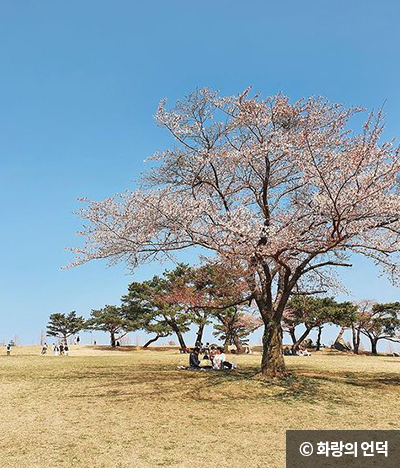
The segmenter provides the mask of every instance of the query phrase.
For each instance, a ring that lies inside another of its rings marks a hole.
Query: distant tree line
[[[80,331],[100,330],[109,333],[111,346],[115,347],[118,341],[131,332],[142,330],[151,335],[144,348],[160,339],[175,335],[180,347],[185,350],[187,346],[184,335],[192,326],[196,326],[196,343],[202,342],[205,327],[210,324],[214,324],[214,336],[223,341],[226,349],[233,344],[238,353],[248,344],[248,336],[262,325],[261,319],[254,316],[251,308],[247,304],[237,305],[241,292],[236,283],[216,268],[207,266],[195,268],[179,263],[174,270],[164,272],[162,276],[155,275],[152,279],[141,282],[132,282],[128,287],[127,295],[122,296],[120,305],[106,305],[100,309],[92,309],[89,318],[78,317],[74,311],[67,314],[57,313],[51,315],[47,328],[47,335],[56,337],[63,342]]]
[[[213,335],[224,343],[225,350],[232,344],[240,354],[248,343],[249,335],[262,325],[262,320],[254,313],[246,294],[246,288],[235,279],[238,275],[233,275],[219,267],[207,265],[195,268],[185,264],[178,264],[176,268],[142,282],[132,282],[128,287],[127,294],[122,296],[120,305],[105,305],[102,309],[92,309],[88,319],[77,316],[75,312],[51,314],[46,333],[63,341],[83,330],[97,330],[109,333],[112,348],[130,332],[142,330],[151,335],[150,339],[143,345],[146,347],[160,339],[175,335],[180,347],[185,351],[187,347],[184,335],[192,326],[196,326],[196,343],[202,342],[205,326],[212,324],[214,329]],[[361,334],[365,336],[371,341],[371,352],[376,356],[378,340],[399,341],[400,323],[399,315],[400,303],[379,304],[372,301],[363,301],[357,304],[349,302],[337,302],[331,297],[320,297],[300,294],[291,296],[283,315],[282,328],[292,339],[292,352],[297,352],[313,330],[317,331],[316,349],[320,350],[323,327],[328,324],[341,326],[337,340],[340,340],[345,330],[349,328],[352,332],[353,352],[359,354]]]

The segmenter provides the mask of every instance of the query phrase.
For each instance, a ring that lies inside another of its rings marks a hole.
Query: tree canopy
[[[141,283],[135,282],[131,283],[128,288],[128,294],[122,297],[122,306],[132,318],[139,313],[140,317],[140,321],[143,329],[150,333],[155,333],[157,338],[175,333],[182,349],[187,349],[183,334],[188,331],[191,321],[191,316],[176,296],[178,285],[185,283],[185,277],[186,267],[182,265],[178,265],[173,271],[165,271],[162,277],[156,275],[150,280],[145,281]]]
[[[291,337],[293,345],[292,350],[296,352],[303,342],[308,336],[313,329],[318,328],[318,336],[316,346],[318,350],[320,349],[322,328],[328,323],[342,326],[346,325],[349,326],[355,315],[356,308],[349,302],[337,303],[333,297],[316,297],[299,295],[292,297],[288,302],[284,312],[282,324],[284,331],[288,332]],[[300,325],[304,325],[304,330],[300,337],[296,337],[296,328]]]
[[[140,328],[140,323],[131,318],[123,308],[111,305],[106,305],[104,308],[97,310],[92,309],[89,320],[85,323],[85,328],[91,330],[99,330],[108,332],[110,335],[110,342],[112,347],[116,347],[116,342],[120,340],[130,332]]]
[[[400,302],[395,302],[393,303],[385,303],[381,304],[377,303],[373,304],[371,308],[360,311],[358,317],[361,333],[365,335],[371,342],[371,346],[372,354],[377,354],[377,345],[379,340],[387,340],[400,343]]]
[[[47,335],[56,337],[63,340],[65,342],[67,342],[68,337],[74,335],[83,329],[85,325],[85,320],[82,316],[77,316],[75,310],[67,314],[61,313],[55,313],[50,315],[49,321],[47,327]]]

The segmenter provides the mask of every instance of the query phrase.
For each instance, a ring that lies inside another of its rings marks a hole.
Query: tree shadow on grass
[[[377,373],[373,375],[369,374],[365,374],[358,372],[328,373],[320,374],[316,373],[311,375],[308,371],[307,374],[308,378],[312,378],[313,380],[329,382],[337,384],[343,384],[361,388],[377,390],[381,390],[385,389],[390,391],[392,389],[398,391],[400,383],[400,376],[392,373]]]
[[[229,385],[238,383],[246,386],[247,393],[244,393],[243,399],[250,400],[275,400],[290,401],[301,400],[310,402],[314,402],[318,394],[320,384],[315,380],[295,375],[291,375],[282,379],[260,378],[259,373],[259,368],[254,367],[243,370],[230,372],[218,372],[208,375],[205,384],[209,388],[222,388]]]
[[[124,401],[135,399],[173,401],[181,400],[202,402],[213,401],[238,402],[236,401],[263,402],[280,401],[289,403],[300,402],[312,403],[334,401],[342,405],[355,405],[348,398],[347,389],[354,387],[369,389],[384,389],[388,391],[397,390],[400,383],[400,376],[393,373],[367,374],[352,372],[310,372],[309,368],[296,368],[295,373],[283,379],[261,379],[257,376],[259,367],[251,367],[230,371],[212,371],[178,370],[169,365],[162,366],[152,364],[140,366],[121,366],[111,369],[106,365],[74,374],[70,372],[62,378],[75,380],[88,379],[87,391],[75,393],[71,398],[102,397]],[[330,384],[337,386],[338,392],[334,391]],[[59,380],[61,376],[53,376]]]
[[[381,373],[373,374],[357,372],[330,372],[326,371],[311,373],[308,368],[301,369],[297,368],[295,372],[287,377],[279,380],[258,377],[258,368],[249,368],[243,371],[227,372],[219,372],[208,375],[204,385],[210,388],[220,388],[233,383],[250,383],[247,387],[248,391],[247,399],[264,399],[291,402],[301,401],[310,403],[334,401],[343,405],[354,405],[348,398],[348,390],[355,387],[364,389],[379,390],[389,393],[398,393],[400,382],[400,375],[392,373]],[[338,391],[334,391],[330,384],[334,384]]]
[[[92,345],[87,347],[95,350],[117,352],[139,352],[137,351],[144,352],[168,352],[171,354],[175,354],[180,355],[180,348],[176,346],[164,346],[150,347],[144,348],[143,346],[135,345],[124,345],[113,347],[110,345]]]

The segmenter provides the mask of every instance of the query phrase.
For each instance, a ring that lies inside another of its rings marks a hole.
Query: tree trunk
[[[336,338],[335,343],[342,338],[343,335],[346,329],[346,327],[341,327],[341,328],[337,337]]]
[[[182,334],[179,329],[176,329],[174,330],[179,342],[181,348],[185,350],[187,349],[187,347]]]
[[[116,343],[115,334],[114,332],[110,332],[110,339],[111,347],[115,348],[116,347]]]
[[[263,337],[263,352],[261,364],[261,374],[266,377],[279,377],[279,378],[287,376],[283,355],[282,346],[282,331],[280,319],[271,321],[265,324],[265,327]]]
[[[318,332],[316,344],[316,350],[319,351],[321,347],[321,342],[322,328],[323,328],[322,326],[318,326]]]
[[[292,347],[292,352],[297,352],[300,346],[305,339],[309,334],[312,329],[313,328],[310,328],[306,327],[306,329],[301,336]]]
[[[227,353],[229,349],[229,338],[228,335],[225,339],[224,344],[224,352]]]
[[[200,343],[202,342],[202,338],[204,330],[204,324],[200,324],[198,328],[196,339],[196,343]]]
[[[359,353],[360,343],[361,333],[360,328],[357,329],[356,340],[357,350],[357,354]]]
[[[293,347],[296,343],[297,339],[296,340],[295,329],[294,327],[289,329],[289,333],[292,340],[292,349]]]
[[[174,319],[164,316],[165,319],[168,324],[176,335],[180,345],[181,349],[185,350],[184,351],[188,348],[187,347],[182,334],[177,324]]]
[[[162,335],[158,334],[156,336],[148,340],[143,346],[143,348],[147,348],[150,344],[156,341],[160,338],[160,336]]]
[[[233,340],[237,351],[237,354],[243,353],[244,349],[242,345],[241,346],[239,338],[238,336],[234,336]]]
[[[352,334],[353,346],[353,350],[354,354],[359,354],[360,338],[360,330],[355,327],[353,323],[352,325]]]
[[[371,351],[374,356],[378,355],[377,348],[377,343],[378,341],[376,339],[370,338],[371,344]]]

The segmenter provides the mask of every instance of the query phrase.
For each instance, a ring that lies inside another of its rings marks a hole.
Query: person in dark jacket
[[[200,368],[200,364],[199,357],[200,349],[197,347],[195,347],[193,351],[190,353],[189,358],[189,366],[192,368]]]

